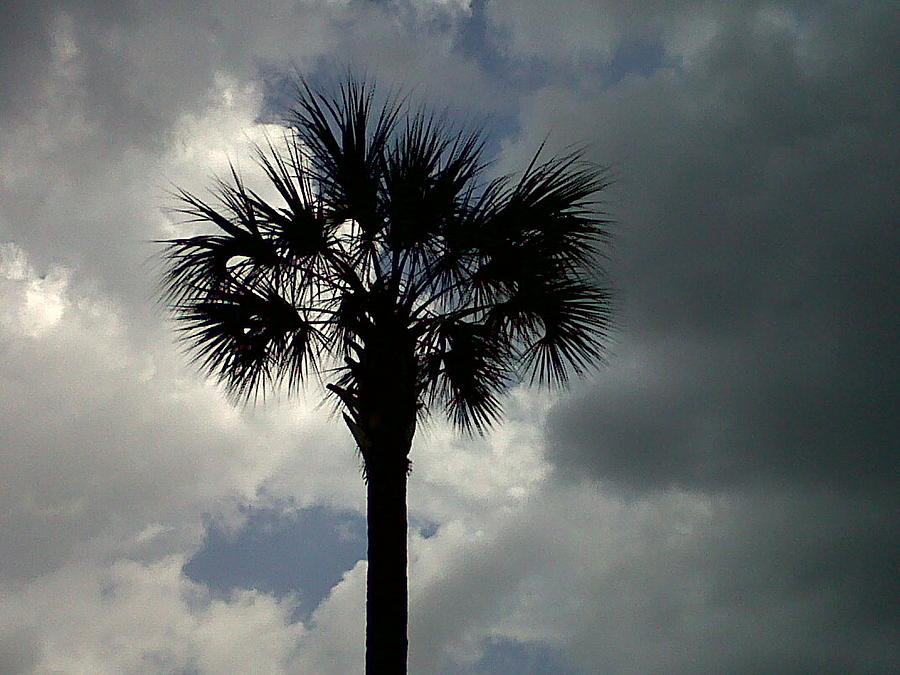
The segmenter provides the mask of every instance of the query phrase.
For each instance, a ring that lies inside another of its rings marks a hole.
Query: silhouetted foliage
[[[393,98],[373,111],[374,89],[363,82],[349,81],[334,98],[300,84],[298,102],[281,143],[257,148],[256,159],[282,200],[272,204],[247,186],[234,169],[229,180],[217,180],[211,201],[179,190],[180,212],[190,220],[215,225],[219,232],[168,241],[165,295],[195,356],[235,397],[249,397],[282,380],[292,387],[324,368],[343,405],[356,416],[356,360],[387,314],[404,329],[413,343],[418,364],[415,397],[422,410],[442,408],[453,422],[467,430],[485,430],[500,414],[499,394],[522,377],[548,384],[562,383],[600,360],[610,317],[608,292],[598,284],[596,252],[607,233],[591,199],[605,184],[601,168],[583,161],[580,151],[541,162],[538,155],[522,175],[484,181],[483,140],[478,132],[455,131],[435,115],[414,110]]]

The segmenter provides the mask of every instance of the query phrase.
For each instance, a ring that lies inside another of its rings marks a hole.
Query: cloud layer
[[[0,464],[0,671],[7,673],[233,672],[340,673],[361,671],[365,561],[319,560],[313,578],[341,579],[311,613],[297,609],[311,586],[286,593],[282,578],[217,588],[211,573],[186,575],[212,552],[211,533],[233,538],[232,556],[267,532],[246,506],[301,519],[332,512],[336,538],[341,516],[365,513],[357,461],[343,428],[320,411],[314,385],[302,401],[280,400],[238,411],[185,363],[154,300],[153,240],[175,233],[165,194],[171,184],[199,190],[232,159],[252,174],[246,151],[286,99],[282,78],[292,66],[318,76],[353,65],[471,119],[494,114],[498,172],[522,167],[549,131],[550,149],[583,140],[616,179],[604,206],[619,223],[609,271],[617,286],[620,324],[607,368],[565,393],[516,390],[507,403],[508,420],[486,439],[464,439],[437,423],[418,436],[411,485],[411,669],[419,673],[483,672],[499,645],[511,645],[508,672],[529,672],[528,653],[576,673],[888,673],[898,664],[897,566],[896,329],[897,10],[890,3],[710,2],[568,3],[455,2],[195,3],[189,7],[83,1],[6,3],[0,21],[0,300]]]

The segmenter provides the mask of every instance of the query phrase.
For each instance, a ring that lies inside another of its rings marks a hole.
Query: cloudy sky
[[[252,174],[246,146],[271,127],[286,99],[283,76],[293,67],[320,79],[351,64],[490,128],[496,171],[519,169],[548,133],[550,148],[587,140],[592,158],[612,168],[606,209],[617,222],[610,268],[620,309],[609,366],[562,394],[518,389],[507,399],[507,420],[486,438],[464,439],[437,422],[417,436],[410,490],[412,673],[889,673],[900,667],[897,421],[898,32],[900,5],[890,2],[647,0],[643,2],[496,0],[106,2],[102,0],[10,0],[0,8],[0,666],[1,673],[361,673],[364,623],[364,490],[348,433],[316,409],[319,393],[238,410],[188,365],[154,299],[154,240],[177,232],[165,193],[171,184],[198,190],[232,158]]]

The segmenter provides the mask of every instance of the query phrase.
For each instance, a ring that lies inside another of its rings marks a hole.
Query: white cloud
[[[6,324],[7,329],[17,329],[32,337],[36,337],[44,333],[60,320],[63,314],[64,304],[62,296],[68,283],[68,274],[66,270],[58,267],[52,269],[45,275],[37,277],[29,265],[23,251],[14,244],[9,243],[0,245],[0,287],[8,288],[12,286],[18,287],[16,292],[10,293],[19,303],[10,304],[0,321]]]
[[[18,663],[38,662],[37,672],[119,672],[196,667],[206,673],[235,672],[235,664],[246,663],[249,671],[294,672],[288,664],[304,627],[289,623],[291,604],[248,591],[224,602],[205,599],[205,590],[182,577],[181,565],[200,545],[204,512],[234,519],[233,506],[254,501],[259,488],[288,463],[298,461],[298,480],[289,486],[300,503],[356,504],[361,485],[348,442],[322,447],[321,421],[289,401],[265,410],[241,412],[229,405],[215,388],[188,374],[182,358],[165,342],[135,350],[116,304],[65,282],[66,273],[51,275],[52,303],[35,304],[35,293],[48,293],[20,248],[4,246],[0,298],[16,320],[0,323],[4,386],[0,401],[5,419],[0,502],[4,539],[0,561],[0,587],[6,587],[2,625],[31,627],[35,650],[19,649]],[[55,322],[47,323],[48,307],[54,308]]]
[[[311,628],[301,641],[296,664],[297,671],[314,675],[329,675],[333,673],[349,673],[364,671],[365,615],[362,610],[365,604],[367,562],[361,560],[354,568],[346,573],[339,584],[334,587],[329,595],[316,610],[310,620]]]
[[[292,665],[298,641],[304,633],[303,625],[290,622],[291,604],[250,590],[237,593],[225,600],[211,599],[204,588],[192,583],[180,573],[184,558],[174,555],[149,564],[123,560],[107,565],[92,565],[83,561],[41,578],[20,591],[11,593],[0,612],[1,625],[24,627],[40,644],[32,658],[38,661],[34,673],[111,674],[127,672],[178,672],[195,669],[205,673],[296,673]]]

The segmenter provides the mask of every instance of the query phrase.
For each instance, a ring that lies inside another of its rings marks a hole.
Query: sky
[[[614,180],[603,196],[616,241],[605,266],[616,293],[617,326],[606,366],[561,393],[517,387],[505,401],[506,420],[485,437],[461,437],[437,418],[416,436],[410,485],[410,670],[416,674],[891,673],[900,670],[897,338],[900,4],[889,2],[790,1],[392,0],[138,2],[7,0],[0,9],[0,607],[0,673],[348,674],[363,671],[365,581],[364,488],[352,442],[343,426],[318,408],[320,391],[239,409],[190,365],[154,297],[159,272],[154,241],[180,232],[167,192],[172,185],[200,191],[233,160],[254,180],[248,146],[274,130],[289,96],[284,77],[294,69],[323,81],[350,66],[488,128],[496,173],[520,170],[545,138],[551,152],[581,141]]]

